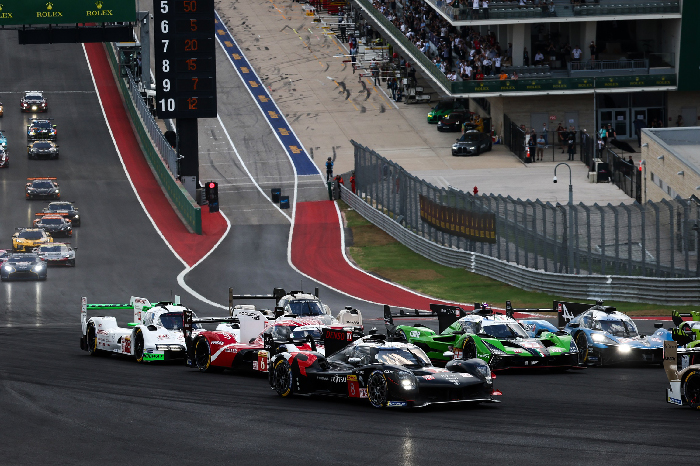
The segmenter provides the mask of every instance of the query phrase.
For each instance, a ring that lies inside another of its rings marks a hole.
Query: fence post
[[[587,251],[588,275],[592,274],[592,267],[591,244],[591,221],[590,208],[582,204],[579,204],[581,208],[585,211],[586,215],[586,229]]]
[[[655,215],[656,235],[656,269],[655,276],[661,276],[661,267],[660,232],[661,225],[660,209],[657,203],[647,203],[653,208]]]
[[[601,235],[601,246],[600,244],[601,252],[601,274],[606,276],[606,272],[605,237],[605,216],[604,207],[599,205],[595,202],[594,207],[598,209],[600,213]]]
[[[635,203],[634,205],[638,208],[640,213],[641,229],[641,260],[641,272],[642,276],[646,276],[646,209],[641,204]]]
[[[662,199],[662,203],[668,208],[669,214],[669,230],[670,252],[670,268],[672,275],[675,268],[675,251],[674,238],[675,240],[674,231],[674,211],[673,204],[666,199]]]

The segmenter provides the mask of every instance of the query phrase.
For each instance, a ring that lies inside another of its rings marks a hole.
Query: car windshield
[[[49,149],[53,146],[49,143],[45,142],[36,142],[38,143],[34,143],[33,147],[36,149],[44,150]]]
[[[43,238],[43,231],[39,230],[27,230],[20,232],[19,237],[19,238],[31,240],[37,240]]]
[[[266,329],[263,333],[271,335],[274,340],[279,341],[286,341],[292,336],[293,330],[296,326],[288,325],[272,325]]]
[[[42,100],[42,96],[37,94],[29,94],[25,96],[25,100],[30,101],[40,101]]]
[[[165,328],[169,330],[181,330],[183,325],[183,316],[182,312],[168,312],[160,315],[160,319],[161,325]]]
[[[593,329],[604,331],[614,336],[627,337],[633,337],[639,335],[636,326],[632,321],[612,320],[595,320],[593,324]]]
[[[437,104],[434,108],[435,111],[448,110],[452,109],[454,106],[453,102],[449,101],[442,101],[437,103]]]
[[[50,122],[48,121],[41,121],[39,122],[34,122],[33,127],[37,128],[46,129],[50,128],[51,126]]]
[[[317,328],[308,328],[300,329],[298,328],[292,331],[292,337],[295,339],[305,339],[310,336],[317,341],[321,339],[321,331]]]
[[[30,262],[28,263],[36,262],[39,260],[37,256],[33,256],[29,255],[31,256],[10,256],[7,262],[16,264],[19,263],[25,263]]]
[[[506,340],[520,338],[529,338],[529,337],[525,330],[517,323],[496,323],[492,324],[484,324],[484,332],[498,339]]]
[[[45,225],[60,225],[64,223],[63,219],[61,218],[46,218],[42,219],[41,223]]]
[[[309,300],[293,300],[288,302],[289,311],[293,314],[299,316],[320,316],[325,314],[323,310],[319,301]]]
[[[59,253],[63,251],[63,246],[59,245],[51,244],[53,245],[46,245],[42,246],[37,250],[41,253]]]
[[[372,361],[386,364],[397,365],[413,368],[418,368],[432,365],[426,354],[420,348],[372,348],[370,353]]]
[[[72,211],[73,209],[71,204],[59,203],[51,203],[49,206],[49,211],[57,212],[60,211]]]
[[[45,189],[52,188],[53,184],[49,181],[34,181],[32,185],[32,187],[39,189]]]
[[[478,142],[480,138],[480,133],[464,133],[461,137],[459,141],[462,142]]]

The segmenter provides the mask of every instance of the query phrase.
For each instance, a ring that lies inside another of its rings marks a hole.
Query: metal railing
[[[447,248],[474,252],[523,267],[547,272],[590,275],[596,274],[659,277],[695,277],[700,273],[695,245],[698,238],[693,226],[700,217],[700,208],[694,201],[679,199],[654,203],[623,205],[568,205],[492,195],[474,195],[453,189],[439,188],[406,172],[402,167],[354,141],[356,193],[367,203],[420,237]],[[568,231],[568,210],[573,212],[573,231]],[[569,246],[573,249],[573,262],[569,261]]]
[[[649,60],[645,59],[622,59],[618,60],[596,60],[574,61],[569,62],[567,65],[569,73],[573,71],[580,71],[584,70],[599,71],[640,70],[644,70],[648,72],[649,66]]]
[[[584,4],[572,7],[574,16],[590,16],[613,15],[634,15],[647,14],[651,15],[662,14],[672,14],[681,12],[679,0],[667,0],[663,1],[628,3],[609,2],[593,3]]]
[[[144,126],[155,146],[158,152],[174,177],[178,177],[177,160],[177,154],[175,150],[165,138],[160,128],[154,118],[149,107],[140,93],[138,84],[136,83],[130,70],[126,68],[128,86],[131,98],[144,124]]]

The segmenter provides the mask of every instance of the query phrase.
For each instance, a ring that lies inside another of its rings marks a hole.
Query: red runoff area
[[[349,295],[377,303],[409,309],[429,310],[429,303],[447,303],[425,297],[378,279],[351,266],[343,257],[341,240],[340,223],[334,202],[330,201],[297,203],[296,207],[295,220],[292,242],[292,263],[302,272],[317,280]],[[465,307],[471,310],[471,305]]]
[[[146,161],[131,126],[128,114],[122,103],[117,84],[114,79],[103,45],[98,43],[85,43],[85,48],[105,114],[127,171],[140,198],[151,217],[166,240],[181,258],[190,266],[194,265],[212,249],[226,231],[227,223],[220,213],[211,213],[202,209],[202,235],[190,233],[176,214]]]

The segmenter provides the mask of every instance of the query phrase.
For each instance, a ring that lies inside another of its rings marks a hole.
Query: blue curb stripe
[[[297,175],[321,175],[315,164],[310,158],[285,118],[251,66],[216,11],[216,36],[231,61],[263,114],[273,128],[294,165]]]

